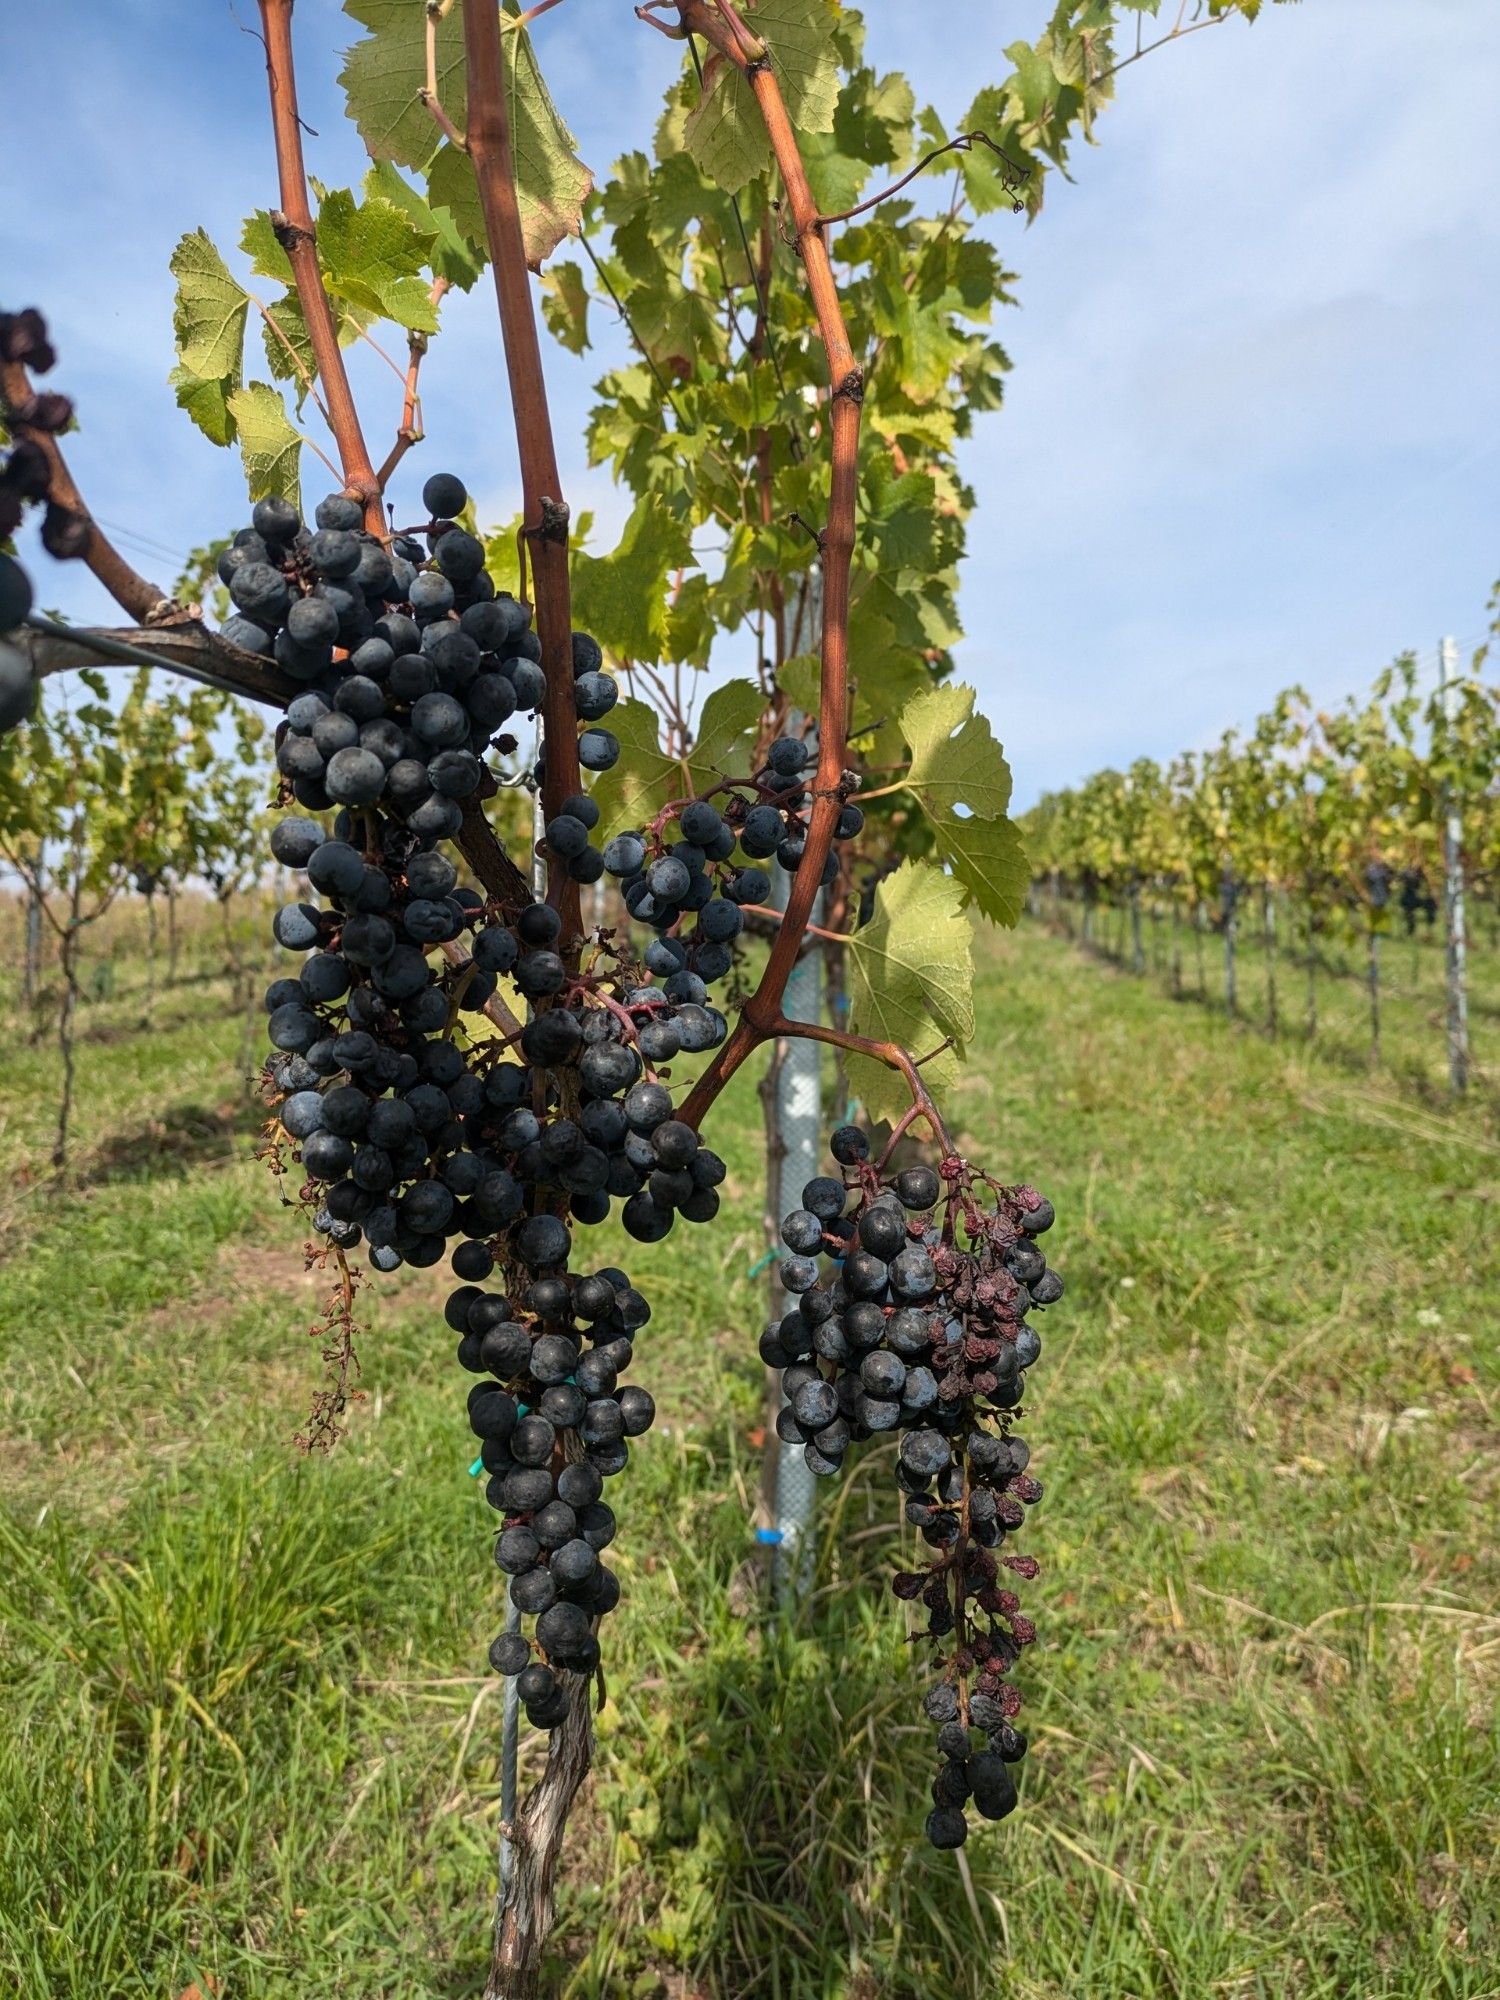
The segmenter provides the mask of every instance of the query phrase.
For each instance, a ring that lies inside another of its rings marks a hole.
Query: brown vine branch
[[[498,904],[507,917],[512,918],[533,901],[530,881],[510,857],[488,819],[479,798],[472,795],[461,802],[463,821],[460,831],[459,844],[471,868],[489,898]]]
[[[547,753],[543,787],[544,811],[549,820],[580,787],[572,654],[567,511],[554,443],[517,194],[498,11],[484,0],[462,0],[469,97],[468,145],[482,206],[501,323],[522,477],[523,517],[528,529],[536,622],[546,686],[542,717]],[[548,894],[562,917],[564,938],[571,944],[582,932],[579,886],[555,866]]]
[[[819,217],[820,227],[846,222],[878,206],[898,193],[919,176],[933,162],[952,151],[970,151],[976,142],[981,143],[998,156],[1005,166],[1005,184],[1013,196],[1029,176],[1030,169],[1017,162],[984,131],[976,130],[958,136],[931,151],[909,171],[885,189],[846,211]]]
[[[244,695],[282,707],[302,688],[268,661],[229,645],[198,624],[112,631],[69,627],[35,615],[8,639],[26,653],[35,679],[100,664],[158,667],[230,694]],[[233,676],[224,671],[226,653],[233,660]]]
[[[291,35],[293,0],[259,0],[279,183],[279,209],[272,217],[272,226],[292,268],[298,299],[308,331],[316,370],[326,398],[329,424],[337,443],[347,491],[363,503],[368,532],[384,536],[385,525],[381,509],[381,488],[364,438],[338,339],[333,313],[321,278],[303,156]]]
[[[91,516],[54,435],[22,422],[14,413],[30,404],[35,393],[25,366],[19,362],[0,362],[0,397],[12,437],[26,440],[39,449],[48,464],[49,482],[46,498],[87,523],[88,537],[81,559],[113,599],[137,622],[144,625],[162,618],[186,619],[191,615],[140,574],[127,562]]]
[[[747,1002],[731,1034],[692,1091],[679,1115],[696,1127],[738,1067],[756,1047],[782,1030],[781,1000],[811,914],[841,808],[845,766],[850,583],[856,524],[858,445],[865,377],[854,357],[819,216],[778,81],[763,50],[725,0],[712,8],[705,0],[678,0],[679,21],[686,32],[700,34],[744,73],[756,99],[782,179],[829,368],[832,472],[827,525],[822,534],[823,594],[818,764],[804,853],[790,890],[786,912],[757,989]],[[791,1032],[812,1032],[799,1024]]]

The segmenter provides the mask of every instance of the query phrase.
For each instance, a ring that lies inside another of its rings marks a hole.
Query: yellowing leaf
[[[530,35],[518,30],[503,36],[518,196],[528,265],[537,270],[564,237],[580,233],[583,206],[593,185],[593,174],[577,155],[573,135],[557,111],[538,67]]]
[[[1010,770],[985,718],[973,714],[975,691],[962,685],[942,685],[918,696],[901,711],[901,730],[913,757],[904,783],[930,820],[940,850],[982,911],[1007,926],[1017,923],[1031,871],[1016,829],[1006,814],[1011,792]]]
[[[960,1054],[974,1031],[972,929],[957,882],[933,866],[909,860],[877,887],[873,917],[849,939],[846,952],[851,1030],[866,1039],[894,1042],[916,1060],[930,1055],[948,1037],[957,1045],[922,1064],[923,1081],[936,1096],[958,1079]],[[910,1091],[901,1074],[871,1057],[850,1054],[848,1064],[851,1089],[875,1117],[894,1118],[910,1105]]]
[[[800,133],[831,131],[839,92],[838,54],[833,40],[835,15],[827,0],[761,0],[759,5],[742,9],[747,27],[765,42],[792,126]],[[735,66],[721,57],[707,66],[704,92],[687,116],[683,134],[688,151],[706,176],[728,192],[735,192],[768,166],[771,156],[768,138],[750,83]]]
[[[280,392],[265,383],[252,383],[230,395],[227,405],[237,427],[251,501],[270,495],[284,497],[300,508],[299,465],[301,438],[288,419]]]

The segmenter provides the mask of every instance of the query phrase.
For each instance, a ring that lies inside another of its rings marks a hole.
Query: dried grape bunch
[[[786,1402],[777,1420],[782,1440],[801,1443],[812,1471],[836,1474],[852,1446],[884,1432],[900,1432],[896,1469],[908,1520],[933,1552],[926,1568],[897,1573],[892,1586],[900,1599],[922,1605],[944,1674],[924,1700],[942,1760],[926,1831],[936,1847],[957,1846],[967,1835],[966,1802],[988,1818],[1003,1818],[1017,1803],[1009,1766],[1023,1756],[1026,1740],[1014,1724],[1022,1698],[1009,1673],[1036,1633],[1002,1571],[1027,1580],[1038,1574],[1034,1558],[1005,1551],[1043,1490],[1028,1470],[1029,1448],[1014,1428],[1022,1417],[1026,1372],[1041,1356],[1041,1342],[1027,1315],[1058,1301],[1064,1288],[1036,1241],[1054,1222],[1053,1207],[1030,1185],[1002,1187],[957,1157],[887,1175],[870,1162],[866,1135],[851,1125],[835,1132],[830,1147],[842,1173],[814,1178],[782,1225],[781,1285],[796,1303],[761,1339],[761,1359],[781,1370]]]

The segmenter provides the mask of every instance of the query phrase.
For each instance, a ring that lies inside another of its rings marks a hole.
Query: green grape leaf
[[[439,217],[447,217],[457,235],[478,245],[488,244],[484,216],[472,163],[467,154],[446,141],[432,161],[427,173],[428,200]]]
[[[309,386],[317,374],[310,335],[296,293],[290,292],[267,308],[262,328],[264,345],[271,374],[276,381],[295,381],[297,405],[300,412]]]
[[[851,156],[832,134],[808,134],[800,140],[804,164],[819,212],[827,214],[842,213],[857,203],[870,176],[870,167],[865,161]]]
[[[922,1063],[923,1082],[938,1095],[958,1079],[962,1050],[974,1032],[972,928],[958,883],[931,864],[908,860],[878,885],[871,919],[848,939],[846,954],[852,1031],[867,1039],[894,1042],[915,1059],[927,1058],[948,1037],[957,1045]],[[850,1087],[874,1117],[896,1118],[910,1104],[910,1094],[902,1075],[871,1057],[851,1054],[848,1060]]]
[[[380,196],[371,196],[358,206],[351,191],[341,190],[328,192],[320,203],[317,228],[318,255],[329,290],[364,312],[384,317],[410,330],[433,334],[439,323],[424,273],[428,267],[433,238],[417,229],[407,214]]]
[[[170,378],[179,404],[215,444],[227,444],[234,434],[226,402],[242,381],[244,338],[251,298],[230,272],[211,240],[202,229],[183,235],[172,254],[169,267],[177,282],[173,313],[174,339],[179,365]]]
[[[251,298],[233,276],[206,232],[200,229],[182,236],[169,264],[177,283],[173,320],[175,342],[180,365],[204,380],[238,379],[242,363],[245,326]]]
[[[612,710],[607,723],[621,745],[621,756],[611,770],[598,775],[591,792],[600,812],[600,823],[594,837],[597,845],[607,842],[616,832],[641,826],[670,799],[684,795],[688,789],[683,764],[660,750],[657,714],[647,703],[625,698]]]
[[[754,683],[739,678],[726,683],[711,693],[704,704],[689,762],[695,777],[695,794],[723,778],[745,775],[752,741],[766,706],[765,695]]]
[[[228,396],[228,407],[237,429],[251,501],[270,495],[284,497],[300,508],[299,461],[302,439],[287,417],[281,393],[265,383],[251,383]]]
[[[766,43],[792,126],[801,134],[831,131],[839,95],[838,55],[834,40],[835,16],[828,0],[761,0],[759,5],[743,10],[747,26]],[[705,176],[727,192],[736,192],[770,163],[770,146],[751,86],[741,71],[725,58],[713,57],[706,66],[704,92],[689,112],[682,132],[686,148]]]
[[[701,795],[725,778],[744,775],[756,730],[765,706],[764,694],[753,683],[736,679],[715,690],[704,704],[696,741],[686,758],[674,757],[660,747],[656,710],[636,699],[622,701],[609,717],[609,726],[621,743],[620,762],[596,780],[592,793],[602,816],[594,841],[606,841],[616,832],[643,826],[671,800]]]
[[[963,685],[942,685],[919,695],[901,711],[901,731],[913,755],[904,783],[931,823],[940,851],[951,864],[955,874],[985,914],[1007,926],[1017,923],[1031,871],[1017,831],[1007,814],[1011,790],[1011,772],[985,718],[974,714],[975,691]]]
[[[486,265],[484,254],[460,232],[450,212],[435,208],[411,185],[390,161],[382,160],[373,163],[363,183],[366,196],[376,195],[403,211],[419,232],[433,238],[429,268],[456,289],[469,291]]]
[[[244,223],[239,246],[251,260],[254,272],[290,287],[294,281],[289,259],[276,235],[269,213],[258,209]]]
[[[666,281],[635,287],[630,294],[632,326],[647,356],[670,376],[688,376],[697,368],[713,369],[725,350],[724,335],[709,300]]]
[[[226,446],[234,441],[235,427],[227,402],[227,385],[225,380],[205,380],[182,368],[176,368],[168,377],[178,404],[205,435],[216,445]]]
[[[864,762],[881,767],[904,761],[905,740],[899,721],[907,704],[932,686],[932,672],[918,651],[900,644],[889,622],[857,599],[852,611],[850,625],[850,690],[849,735]],[[803,653],[785,661],[777,671],[777,684],[797,709],[809,714],[818,714],[822,663],[815,653]]]
[[[416,94],[426,83],[426,10],[421,0],[345,0],[345,12],[371,33],[347,51],[341,78],[350,112],[373,158],[425,170],[434,150],[437,127]],[[516,181],[528,264],[536,270],[565,235],[578,233],[583,205],[593,178],[576,154],[573,138],[549,95],[528,33],[512,28],[502,35]],[[460,239],[478,245],[486,240],[472,165],[465,154],[445,144],[428,172],[428,196],[433,208],[448,211]],[[438,19],[436,70],[439,99],[456,128],[463,129],[466,110],[461,10],[454,6]]]
[[[688,528],[657,494],[645,496],[632,511],[616,549],[606,557],[575,553],[571,567],[574,625],[596,637],[602,645],[623,658],[655,663],[662,659],[669,625],[668,580],[671,571],[694,564]]]
[[[1029,123],[1044,123],[1057,98],[1059,80],[1048,54],[1045,37],[1035,47],[1020,40],[1008,46],[1004,52],[1014,66],[1014,74],[1008,81],[1008,94],[1018,105],[1023,119]]]
[[[485,568],[498,591],[514,596],[519,594],[521,585],[518,539],[525,517],[519,513],[499,527],[488,531],[482,537],[485,549]]]
[[[552,266],[542,279],[543,294],[542,309],[547,326],[559,343],[570,352],[581,355],[589,346],[588,323],[589,295],[581,268],[570,260]]]
[[[345,0],[344,13],[370,33],[347,50],[338,80],[346,94],[348,112],[373,158],[415,168],[424,167],[434,148],[438,128],[416,93],[426,84],[426,8],[423,0]],[[461,9],[451,5],[436,21],[436,78],[439,100],[457,128],[462,129],[465,113],[463,31]]]
[[[819,713],[821,680],[821,660],[817,653],[801,653],[783,661],[776,671],[777,687],[785,694],[795,710],[815,716]]]

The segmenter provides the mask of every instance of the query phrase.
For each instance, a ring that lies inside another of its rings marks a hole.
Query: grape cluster
[[[539,712],[546,691],[539,644],[526,606],[496,589],[484,566],[484,545],[450,518],[467,505],[467,490],[453,474],[437,474],[423,486],[423,502],[431,517],[419,535],[397,535],[389,546],[363,530],[361,505],[342,493],[319,502],[311,531],[285,499],[263,498],[218,561],[218,572],[237,608],[222,635],[243,650],[269,656],[307,691],[291,702],[276,760],[297,801],[312,811],[390,803],[414,833],[437,840],[453,838],[462,822],[462,801],[482,791],[482,757],[510,717]],[[594,724],[618,699],[614,680],[600,671],[597,642],[579,632],[573,637],[578,711],[592,722],[578,737],[578,760],[587,770],[608,770],[619,756],[618,738]],[[582,846],[572,858],[576,880],[598,880],[602,861],[590,875]],[[592,810],[582,797],[568,809]]]
[[[627,1464],[630,1438],[643,1434],[654,1420],[655,1406],[647,1390],[618,1382],[633,1360],[633,1334],[650,1318],[650,1307],[621,1271],[612,1268],[572,1280],[557,1274],[531,1282],[520,1305],[468,1283],[451,1293],[446,1310],[449,1325],[462,1334],[458,1358],[468,1368],[488,1374],[469,1394],[469,1414],[488,1476],[486,1499],[503,1517],[494,1555],[517,1611],[535,1619],[536,1648],[518,1632],[503,1633],[491,1644],[490,1659],[498,1673],[520,1676],[519,1691],[532,1725],[550,1730],[567,1712],[568,1694],[555,1669],[591,1673],[601,1658],[591,1622],[614,1609],[620,1594],[617,1577],[599,1558],[617,1533],[614,1512],[601,1498],[603,1483]]]
[[[1029,1449],[1012,1428],[1021,1415],[1026,1371],[1040,1358],[1041,1342],[1026,1315],[1061,1298],[1064,1286],[1034,1240],[1054,1223],[1053,1207],[1031,1186],[1002,1188],[956,1159],[882,1176],[861,1130],[847,1125],[834,1133],[830,1147],[842,1174],[815,1177],[782,1225],[781,1286],[796,1304],[761,1337],[761,1358],[780,1371],[786,1401],[776,1423],[783,1441],[801,1444],[808,1466],[821,1476],[838,1472],[851,1446],[883,1432],[900,1433],[896,1467],[907,1519],[935,1554],[926,1569],[897,1573],[896,1596],[923,1604],[930,1639],[954,1641],[943,1678],[927,1691],[925,1713],[938,1727],[939,1770],[926,1832],[935,1847],[957,1847],[967,1835],[966,1801],[987,1819],[1003,1818],[1017,1801],[1008,1767],[1024,1754],[1025,1738],[1014,1725],[1021,1693],[1006,1676],[1035,1631],[1000,1570],[1031,1578],[1038,1569],[1032,1557],[998,1553],[1043,1491],[1028,1471]],[[972,1731],[988,1740],[975,1754]]]
[[[13,436],[19,428],[51,436],[67,431],[75,409],[70,398],[55,391],[33,391],[19,403],[6,400],[3,411],[7,429],[14,439],[0,460],[0,540],[13,536],[28,505],[46,502],[41,529],[42,544],[53,557],[65,560],[81,556],[89,542],[89,526],[86,516],[47,497],[53,480],[47,452],[33,438]],[[0,312],[0,361],[21,366],[33,374],[48,374],[57,361],[42,316],[33,308],[14,313]],[[27,612],[11,618],[0,617],[0,631],[12,629]]]
[[[1400,877],[1400,904],[1408,937],[1415,934],[1419,915],[1431,929],[1436,920],[1438,905],[1421,867],[1402,870]]]
[[[723,811],[707,797],[671,803],[646,828],[617,833],[598,855],[586,843],[599,815],[591,800],[569,801],[547,828],[547,847],[575,870],[574,855],[583,855],[589,881],[605,871],[617,880],[628,916],[657,933],[645,951],[644,967],[663,983],[636,987],[626,997],[636,1023],[636,1044],[647,1062],[668,1063],[679,1053],[699,1053],[719,1045],[728,1030],[723,1015],[708,1002],[708,988],[730,973],[747,906],[760,907],[771,894],[771,876],[755,863],[775,857],[777,867],[794,874],[805,846],[810,797],[802,778],[813,751],[803,740],[788,735],[772,742],[762,768],[748,779],[727,784]],[[864,826],[861,808],[846,801],[841,807],[835,838],[851,840]],[[838,859],[830,853],[823,881],[837,875]]]
[[[551,1728],[568,1707],[560,1672],[590,1672],[599,1659],[593,1623],[618,1600],[618,1583],[599,1559],[616,1526],[599,1494],[655,1413],[645,1389],[619,1385],[650,1307],[621,1272],[571,1273],[572,1224],[601,1222],[618,1200],[626,1232],[645,1243],[716,1214],[726,1166],[675,1113],[659,1069],[683,1049],[709,1049],[728,1034],[724,1015],[707,1004],[705,976],[727,972],[732,954],[722,916],[687,943],[657,935],[642,968],[606,939],[588,969],[566,956],[559,913],[539,900],[501,907],[465,886],[441,846],[459,831],[459,799],[484,788],[490,732],[514,712],[542,709],[543,682],[526,607],[488,591],[479,544],[448,521],[467,500],[461,482],[442,474],[425,485],[431,565],[401,536],[389,551],[359,530],[356,504],[340,495],[320,503],[311,535],[284,501],[263,501],[220,565],[241,615],[225,629],[233,642],[271,655],[303,684],[277,737],[284,804],[296,807],[271,833],[273,858],[306,879],[307,893],[275,913],[274,938],[303,963],[266,992],[276,1142],[296,1162],[313,1227],[341,1253],[363,1242],[377,1271],[450,1261],[459,1285],[446,1304],[461,1366],[477,1376],[469,1411],[502,1525],[496,1552],[517,1610],[537,1619],[534,1639],[503,1633],[490,1655],[498,1670],[517,1674],[531,1720]],[[592,726],[617,697],[594,640],[579,632],[572,645],[585,768],[613,762],[615,740]],[[547,826],[545,846],[582,882],[604,873],[593,799],[567,799]],[[512,1033],[485,1039],[464,1034],[465,1017],[495,1009]],[[525,1023],[513,1022],[496,996],[503,977],[528,1005]]]
[[[53,472],[45,449],[34,436],[17,435],[22,430],[50,437],[66,430],[73,420],[73,403],[57,391],[30,391],[18,403],[0,396],[0,543],[12,538],[29,507],[45,503],[40,532],[43,546],[52,557],[63,560],[81,557],[89,544],[90,528],[86,516],[49,497]],[[0,361],[21,366],[33,374],[46,374],[57,362],[42,315],[33,308],[14,313],[0,311]],[[37,685],[27,656],[17,647],[0,642],[0,734],[29,717]],[[0,638],[20,627],[33,610],[33,590],[27,574],[14,557],[0,550]]]

